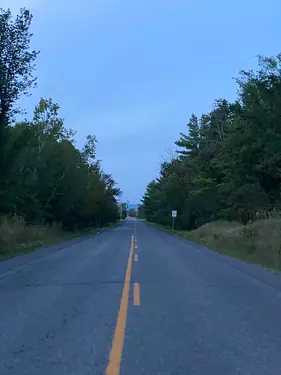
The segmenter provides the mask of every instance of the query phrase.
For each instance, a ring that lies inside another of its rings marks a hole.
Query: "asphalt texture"
[[[238,260],[229,258],[150,227],[141,221],[127,220],[119,226],[97,235],[88,236],[0,263],[0,375],[23,375],[31,374],[50,375],[72,375],[105,374],[110,358],[110,353],[117,322],[132,238],[134,233],[134,254],[138,254],[138,261],[132,261],[128,306],[120,375],[176,375],[180,374],[195,375],[281,375],[281,277],[260,267],[248,265]],[[140,283],[140,306],[134,306],[134,283]]]

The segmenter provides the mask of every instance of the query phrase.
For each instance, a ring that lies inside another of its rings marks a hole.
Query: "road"
[[[223,256],[151,227],[140,221],[127,220],[119,226],[100,234],[87,237],[0,263],[0,375],[37,375],[84,375],[88,374],[125,375],[174,375],[178,374],[203,375],[279,375],[281,370],[281,279],[272,273]]]

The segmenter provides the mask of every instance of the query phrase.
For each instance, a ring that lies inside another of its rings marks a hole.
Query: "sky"
[[[281,52],[281,20],[281,0],[212,0],[144,0],[140,1],[124,0],[82,0],[78,1],[60,0],[0,0],[0,7],[5,9],[10,7],[15,15],[21,6],[30,9],[34,17],[32,27],[32,48],[42,51],[37,60],[35,74],[38,78],[38,87],[31,91],[32,96],[20,99],[20,105],[26,109],[28,119],[32,114],[33,109],[41,97],[51,98],[60,105],[60,115],[65,121],[65,126],[77,130],[76,147],[82,147],[87,134],[95,134],[98,140],[97,155],[102,161],[103,169],[114,177],[123,192],[123,199],[133,203],[139,203],[149,182],[158,175],[161,162],[172,155],[175,149],[174,144],[181,132],[187,132],[186,125],[192,113],[199,115],[210,110],[216,98],[236,99],[237,87],[234,78],[238,76],[239,70],[256,69],[256,56],[260,54],[271,56]]]

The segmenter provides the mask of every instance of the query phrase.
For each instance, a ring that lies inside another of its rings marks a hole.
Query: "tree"
[[[187,135],[183,133],[180,134],[180,139],[174,143],[181,148],[181,150],[177,152],[183,157],[184,157],[190,154],[195,155],[197,155],[199,147],[200,136],[199,131],[198,119],[197,118],[193,113],[188,124],[187,125],[189,130],[189,134]]]
[[[137,213],[135,209],[134,208],[130,208],[128,212],[128,216],[132,217],[136,217],[137,215]]]
[[[141,205],[138,205],[138,210],[137,215],[139,219],[144,219],[145,217],[145,208],[143,204],[139,204]]]
[[[25,9],[21,9],[19,14],[13,19],[10,9],[6,11],[0,8],[0,211],[3,206],[5,211],[9,203],[5,201],[10,184],[9,180],[11,160],[11,155],[15,154],[16,150],[11,148],[8,142],[10,130],[9,126],[17,109],[13,107],[21,94],[27,94],[29,88],[35,85],[36,80],[32,75],[34,68],[34,62],[38,52],[29,50],[30,40],[32,35],[29,30],[31,24],[32,16],[29,11]],[[7,153],[8,146],[10,152]]]
[[[178,158],[162,164],[159,177],[148,185],[143,201],[146,220],[168,225],[171,207],[178,210],[178,216],[177,225],[182,228],[190,229],[195,228],[209,221],[220,219],[236,220],[245,223],[256,218],[258,212],[267,212],[280,209],[281,179],[281,155],[280,151],[281,133],[281,54],[274,58],[259,57],[259,69],[255,71],[242,71],[238,80],[239,90],[239,95],[236,101],[231,103],[224,99],[216,100],[211,111],[202,115],[199,119],[193,114],[188,124],[188,134],[180,133],[180,139],[175,143],[178,147]]]
[[[128,207],[127,203],[124,202],[120,204],[119,207],[119,217],[120,217],[122,213],[122,218],[123,220],[127,217],[128,213]]]
[[[7,213],[22,214],[29,223],[51,224],[56,221],[62,224],[66,229],[72,229],[94,225],[99,227],[110,221],[116,221],[118,214],[116,197],[121,193],[111,175],[104,172],[101,167],[100,162],[95,159],[95,136],[88,136],[84,148],[80,152],[74,145],[73,138],[74,132],[65,128],[63,120],[59,117],[59,106],[50,99],[41,99],[34,111],[34,117],[32,122],[19,123],[13,127],[9,127],[9,152],[11,156],[10,174],[8,175],[9,187],[5,192],[3,199],[6,207],[2,206],[1,211]]]
[[[28,10],[22,9],[17,17],[13,19],[10,10],[6,11],[0,9],[0,16],[0,193],[0,214],[23,216],[29,224],[52,225],[53,221],[60,223],[64,228],[73,230],[78,227],[100,226],[112,221],[116,221],[118,217],[117,198],[121,193],[111,175],[103,171],[100,161],[96,159],[96,139],[94,135],[88,135],[84,146],[81,151],[75,147],[74,140],[75,132],[64,125],[64,121],[59,115],[59,105],[51,99],[41,99],[35,108],[32,121],[26,121],[13,124],[14,114],[19,112],[15,107],[15,103],[21,94],[27,94],[29,88],[35,85],[36,81],[33,77],[34,62],[38,52],[29,50],[30,39],[32,35],[29,31],[32,16]]]
[[[14,20],[10,10],[6,11],[0,8],[0,137],[1,141],[0,148],[5,144],[3,143],[5,130],[11,120],[15,110],[14,105],[21,94],[26,94],[29,88],[35,84],[36,80],[32,75],[34,68],[34,62],[38,53],[37,51],[30,51],[29,48],[32,35],[29,31],[32,19],[31,13],[26,9],[22,8]]]

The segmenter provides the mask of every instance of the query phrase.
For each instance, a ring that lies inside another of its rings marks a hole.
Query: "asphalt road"
[[[174,375],[178,374],[197,375],[281,375],[281,278],[270,272],[218,254],[147,226],[141,221],[127,220],[118,227],[97,235],[90,236],[24,256],[0,263],[0,374],[23,375],[37,374],[44,375],[84,375],[88,374],[127,375]]]

